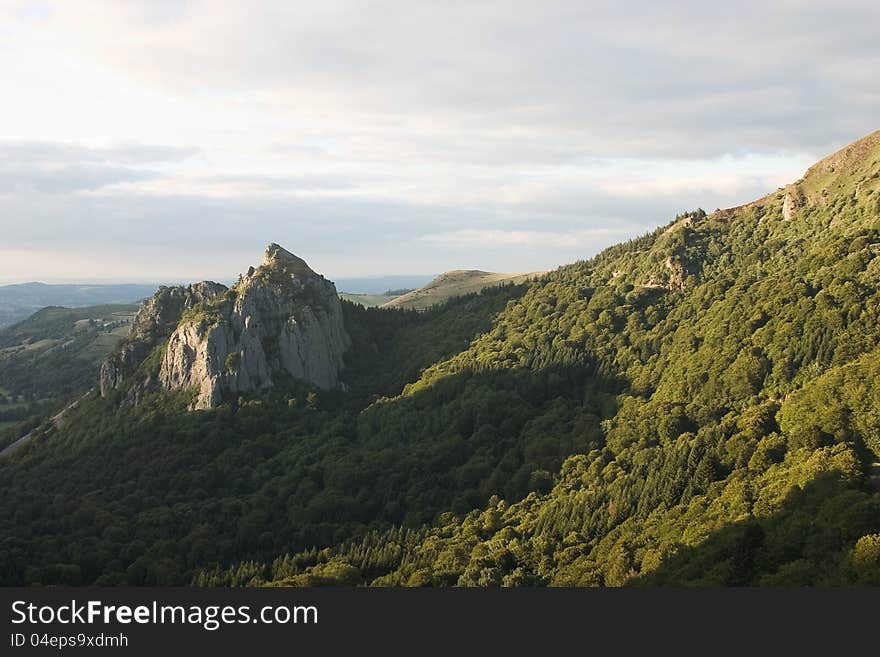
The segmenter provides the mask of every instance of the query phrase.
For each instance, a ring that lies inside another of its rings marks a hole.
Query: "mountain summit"
[[[101,394],[120,387],[127,388],[126,401],[136,404],[145,392],[161,390],[184,390],[193,392],[192,409],[213,408],[229,394],[261,392],[272,388],[278,375],[287,375],[327,390],[340,387],[339,372],[343,366],[343,355],[351,343],[343,323],[342,309],[334,284],[316,273],[301,259],[275,243],[268,245],[261,266],[251,269],[231,288],[207,282],[187,287],[163,288],[142,306],[129,339],[102,367]],[[136,379],[127,386],[121,385],[129,377]]]
[[[811,166],[800,180],[786,187],[784,195],[783,215],[786,220],[791,219],[794,212],[804,206],[825,206],[840,198],[865,202],[880,186],[880,175],[878,175],[878,163],[880,163],[880,129],[840,149]],[[755,203],[767,202],[768,196]]]
[[[273,267],[280,268],[294,275],[305,275],[318,276],[302,258],[298,257],[276,243],[271,243],[265,250],[261,267]]]

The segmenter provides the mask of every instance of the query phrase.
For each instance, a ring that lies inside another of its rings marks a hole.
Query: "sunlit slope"
[[[518,284],[538,278],[542,272],[522,273],[499,273],[474,270],[454,270],[442,274],[425,286],[384,303],[382,307],[387,308],[400,308],[422,310],[443,303],[451,298],[477,292],[488,287],[509,284]]]
[[[531,419],[545,437],[564,436],[585,447],[548,478],[536,472],[532,494],[514,504],[494,498],[482,510],[447,516],[424,533],[378,535],[338,546],[321,555],[290,555],[251,572],[252,577],[299,585],[347,570],[347,578],[380,584],[429,585],[815,584],[880,583],[880,507],[870,473],[878,451],[876,428],[880,402],[874,383],[880,334],[880,156],[876,132],[816,164],[798,182],[747,205],[710,214],[692,212],[647,236],[610,248],[597,257],[548,274],[500,314],[493,328],[461,353],[428,369],[396,402],[404,407],[433,394],[451,406],[457,396],[484,395],[486,409],[502,401],[503,390],[542,386],[585,371],[593,383],[583,389],[583,405],[604,397],[600,441],[591,435],[578,404],[557,404]],[[504,419],[487,414],[473,421],[485,432],[502,430]],[[229,573],[205,573],[205,581],[228,581]],[[431,424],[431,412],[422,410],[422,421]]]

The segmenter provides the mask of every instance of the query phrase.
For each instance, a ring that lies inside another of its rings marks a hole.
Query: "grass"
[[[229,307],[234,303],[237,292],[236,288],[232,288],[213,298],[200,302],[185,310],[181,316],[180,323],[204,324],[206,326],[213,326],[219,324],[224,318],[225,314]]]
[[[827,194],[833,197],[840,196],[853,197],[858,187],[860,198],[868,197],[868,191],[876,192],[880,187],[880,178],[874,176],[880,171],[880,131],[873,133],[825,158],[809,169],[801,185],[808,197],[815,201],[819,200]]]
[[[538,277],[543,272],[521,273],[500,273],[475,270],[457,270],[444,273],[423,287],[396,298],[387,303],[384,307],[422,310],[441,304],[454,297],[478,292],[485,288],[507,284],[519,284]]]
[[[0,330],[0,392],[8,397],[27,391],[48,398],[65,397],[75,388],[93,385],[101,362],[129,332],[138,306],[114,304],[71,309],[56,307],[44,308],[16,325]],[[7,411],[28,405],[22,403],[0,405],[0,411]]]
[[[96,336],[93,341],[82,349],[79,354],[83,358],[99,363],[119,344],[124,336],[113,333],[108,333]]]
[[[338,294],[341,298],[365,307],[374,307],[383,305],[397,298],[396,295],[361,294],[349,293],[343,293]]]

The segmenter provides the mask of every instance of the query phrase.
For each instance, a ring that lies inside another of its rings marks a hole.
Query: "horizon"
[[[877,128],[871,72],[880,52],[872,27],[880,17],[880,7],[863,1],[830,8],[821,3],[749,2],[730,8],[686,2],[668,8],[641,1],[627,7],[565,2],[454,6],[415,2],[388,13],[343,0],[305,9],[270,3],[96,3],[87,14],[67,3],[14,0],[0,7],[0,68],[9,89],[1,115],[16,133],[0,136],[0,285],[31,281],[95,284],[224,279],[246,270],[269,241],[283,243],[332,280],[411,275],[465,268],[502,272],[544,271],[590,257],[607,247],[650,231],[687,210],[738,207],[795,180],[815,161]],[[762,29],[745,49],[741,39],[758,22]],[[712,34],[712,48],[708,46],[694,34]]]
[[[335,285],[339,294],[360,295],[373,295],[396,289],[406,289],[415,290],[427,284],[443,273],[431,274],[396,275],[360,277],[340,277],[334,278],[324,275],[326,279]],[[200,282],[215,282],[232,288],[238,277],[224,277],[215,279],[140,281],[62,281],[56,282],[28,281],[5,283],[0,280],[0,291],[9,288],[36,286],[43,286],[49,288],[118,288],[125,287],[157,289],[161,287],[185,286]]]
[[[126,280],[116,279],[76,279],[24,280],[13,280],[9,283],[0,278],[0,287],[24,286],[29,285],[64,286],[140,286],[163,285],[169,286],[180,285],[187,285],[198,282],[209,281],[230,285],[236,281],[238,274],[231,276],[225,276],[214,278],[170,279],[145,280],[139,279]],[[343,281],[378,281],[388,279],[434,278],[446,272],[439,272],[431,274],[422,273],[410,274],[380,274],[369,276],[345,276],[333,277],[322,272],[317,272],[332,282]]]

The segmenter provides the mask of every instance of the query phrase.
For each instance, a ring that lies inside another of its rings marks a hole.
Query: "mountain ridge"
[[[647,234],[518,286],[495,286],[418,313],[342,305],[343,322],[352,342],[341,373],[351,390],[272,389],[227,397],[208,412],[190,413],[184,390],[145,395],[137,407],[120,409],[113,399],[87,398],[72,411],[63,429],[26,445],[0,469],[0,484],[14,493],[0,502],[0,522],[10,530],[0,549],[3,582],[111,584],[485,586],[761,585],[880,584],[880,501],[868,477],[880,448],[876,425],[880,371],[880,217],[873,147],[831,170],[818,169],[798,182],[805,197],[787,205],[785,187],[747,205],[711,213],[691,211]],[[212,322],[213,309],[201,308],[189,320]],[[41,508],[39,520],[22,515]],[[73,508],[78,522],[65,522]]]

